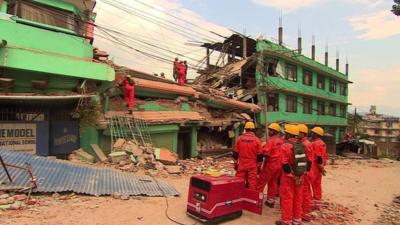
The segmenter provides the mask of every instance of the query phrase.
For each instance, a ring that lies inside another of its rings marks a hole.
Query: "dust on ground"
[[[389,160],[359,160],[339,159],[332,165],[327,166],[328,175],[323,179],[324,197],[327,206],[315,214],[318,219],[308,224],[361,224],[365,225],[380,224],[395,224],[392,218],[399,218],[400,212],[393,200],[400,195],[400,180],[397,176],[400,172],[400,162]],[[35,196],[37,203],[23,210],[14,210],[0,211],[0,224],[41,225],[62,225],[83,224],[88,225],[129,224],[138,224],[149,225],[162,224],[169,225],[174,223],[167,219],[165,214],[166,204],[165,198],[159,197],[137,197],[126,200],[115,199],[111,197],[96,197],[68,194],[66,195]],[[162,179],[173,185],[180,192],[182,196],[168,198],[169,207],[168,212],[170,217],[182,223],[190,225],[197,222],[186,216],[186,203],[189,180],[189,175],[172,175]],[[265,207],[262,216],[246,212],[240,218],[223,224],[273,224],[279,217],[279,208],[271,209]]]

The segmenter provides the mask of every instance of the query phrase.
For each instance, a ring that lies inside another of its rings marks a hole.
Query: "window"
[[[318,115],[325,115],[325,103],[322,101],[318,101],[317,104],[317,109]]]
[[[341,127],[339,130],[339,141],[342,141],[344,139],[346,131],[345,128]]]
[[[25,0],[10,2],[9,6],[8,13],[12,14],[24,19],[40,23],[58,27],[68,29],[77,32],[79,31],[78,22],[77,18],[75,16],[72,12],[68,12],[63,10],[56,9],[51,7]]]
[[[312,99],[307,98],[303,98],[303,113],[306,114],[312,114]]]
[[[322,75],[318,75],[317,78],[317,88],[321,89],[325,89],[325,80],[323,76]]]
[[[374,132],[374,134],[378,134],[379,132],[379,130],[375,129]]]
[[[335,93],[336,93],[336,80],[330,79],[329,91]]]
[[[278,76],[277,71],[276,72],[277,68],[278,60],[274,59],[267,59],[265,60],[264,69],[264,74],[268,75],[269,76]]]
[[[343,83],[339,83],[340,93],[340,95],[346,96],[347,94],[347,85]]]
[[[289,64],[287,64],[286,67],[286,79],[289,80],[293,81],[297,81],[297,67],[293,65]]]
[[[392,131],[391,130],[387,130],[387,135],[392,135]]]
[[[286,96],[286,112],[297,112],[297,97],[293,96]]]
[[[330,103],[329,106],[329,115],[334,116],[336,116],[336,104],[332,103]]]
[[[267,109],[268,112],[274,112],[279,111],[279,95],[277,94],[268,94],[267,99],[268,106]]]
[[[303,84],[305,85],[312,86],[312,72],[305,70],[303,70]]]
[[[340,116],[345,118],[346,117],[346,113],[347,109],[346,111],[346,105],[340,105]]]

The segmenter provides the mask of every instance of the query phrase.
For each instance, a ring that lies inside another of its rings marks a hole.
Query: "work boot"
[[[132,110],[128,110],[128,114],[133,114],[133,111]]]
[[[282,225],[282,222],[279,220],[274,222],[276,223],[274,224],[278,225]]]
[[[265,205],[270,208],[274,208],[274,202],[272,202],[272,203],[267,201],[266,200]]]

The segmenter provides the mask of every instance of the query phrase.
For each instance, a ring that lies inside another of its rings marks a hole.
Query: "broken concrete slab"
[[[126,152],[122,151],[115,151],[117,152],[113,152],[109,154],[109,158],[112,163],[119,163],[119,162],[127,159],[128,155],[127,156]]]
[[[113,148],[119,149],[123,147],[123,146],[126,142],[126,140],[121,138],[120,138],[116,140],[113,146]]]
[[[96,161],[94,157],[90,154],[86,152],[81,148],[79,149],[75,151],[74,150],[74,154],[75,154],[81,158],[82,159],[89,162],[94,163]]]
[[[154,148],[154,154],[156,159],[166,165],[175,165],[177,162],[178,158],[177,154],[173,152],[166,148]]]
[[[92,144],[90,145],[92,149],[96,155],[98,159],[102,162],[106,161],[107,159],[107,158],[102,149],[96,144]]]

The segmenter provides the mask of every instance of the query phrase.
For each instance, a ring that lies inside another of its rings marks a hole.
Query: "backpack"
[[[300,176],[304,174],[306,172],[307,168],[307,161],[305,145],[300,141],[295,141],[297,142],[291,143],[293,147],[293,152],[294,164],[292,169],[295,176]]]

